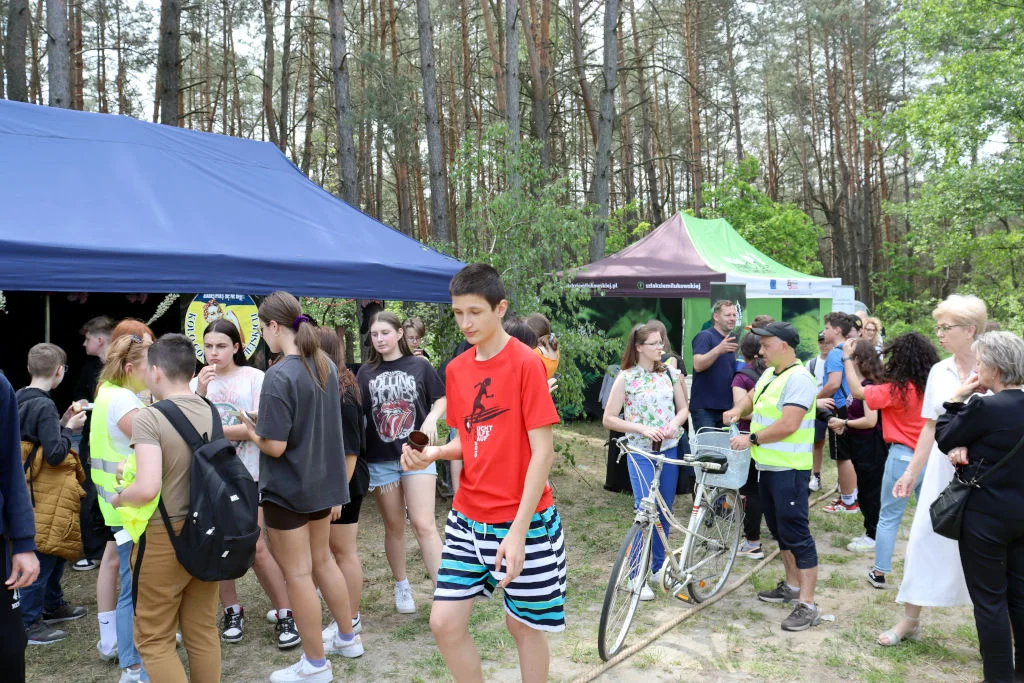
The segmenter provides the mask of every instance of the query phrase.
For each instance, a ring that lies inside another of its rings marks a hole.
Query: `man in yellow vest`
[[[749,395],[724,414],[723,419],[727,424],[751,414],[751,434],[734,437],[729,445],[736,450],[750,448],[759,474],[759,488],[765,518],[772,535],[778,539],[787,576],[773,590],[760,592],[757,597],[765,602],[784,603],[798,601],[792,612],[781,624],[786,631],[802,631],[820,623],[820,617],[814,598],[818,562],[815,544],[808,525],[808,487],[813,457],[816,382],[796,357],[799,335],[793,326],[784,322],[772,322],[763,327],[753,328],[752,333],[761,337],[761,353],[768,367]]]

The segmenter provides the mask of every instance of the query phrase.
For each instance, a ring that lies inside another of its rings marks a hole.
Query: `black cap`
[[[754,328],[750,331],[755,335],[763,337],[776,337],[786,342],[794,349],[799,345],[800,338],[798,332],[790,323],[784,322],[772,322],[761,328]]]
[[[818,333],[818,337],[817,338],[819,342],[825,341],[825,334],[823,330]]]

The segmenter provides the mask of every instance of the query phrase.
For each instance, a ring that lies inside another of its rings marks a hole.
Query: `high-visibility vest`
[[[119,452],[115,447],[108,430],[108,411],[113,394],[122,388],[110,382],[105,382],[99,389],[94,402],[91,421],[90,440],[91,477],[97,489],[99,506],[105,522],[108,526],[123,527],[121,518],[110,502],[115,494],[117,466],[127,458],[128,453]]]
[[[139,506],[123,505],[115,509],[121,520],[124,530],[128,532],[132,538],[133,542],[138,542],[157,509],[160,498],[160,492],[157,496],[149,502]],[[137,468],[136,454],[132,452],[126,459],[126,463],[122,480],[126,488],[136,478]]]
[[[761,465],[799,470],[808,470],[812,468],[814,435],[815,405],[814,401],[806,412],[797,430],[780,441],[762,445],[751,445],[751,455],[755,461]],[[774,368],[769,367],[757,382],[753,391],[754,401],[750,430],[753,435],[782,418],[783,413],[779,406],[786,383],[793,377],[800,374],[810,376],[809,372],[798,362],[776,375]]]

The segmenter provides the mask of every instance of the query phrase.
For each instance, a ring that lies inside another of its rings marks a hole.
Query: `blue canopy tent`
[[[314,184],[271,144],[153,124],[122,116],[79,112],[0,100],[0,290],[126,292],[188,292],[211,291],[260,295],[279,289],[302,295],[436,302],[448,301],[448,282],[463,264],[429,248],[355,209]]]

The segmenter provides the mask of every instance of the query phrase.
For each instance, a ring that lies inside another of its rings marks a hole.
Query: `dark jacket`
[[[60,465],[70,452],[72,445],[72,430],[61,426],[58,410],[49,393],[38,388],[24,387],[16,392],[21,436],[21,440],[41,445],[37,455],[42,455],[50,466]]]
[[[35,527],[33,510],[30,501],[21,458],[21,441],[17,402],[14,391],[6,377],[0,374],[0,538],[11,543],[11,552],[16,554],[35,550]]]

